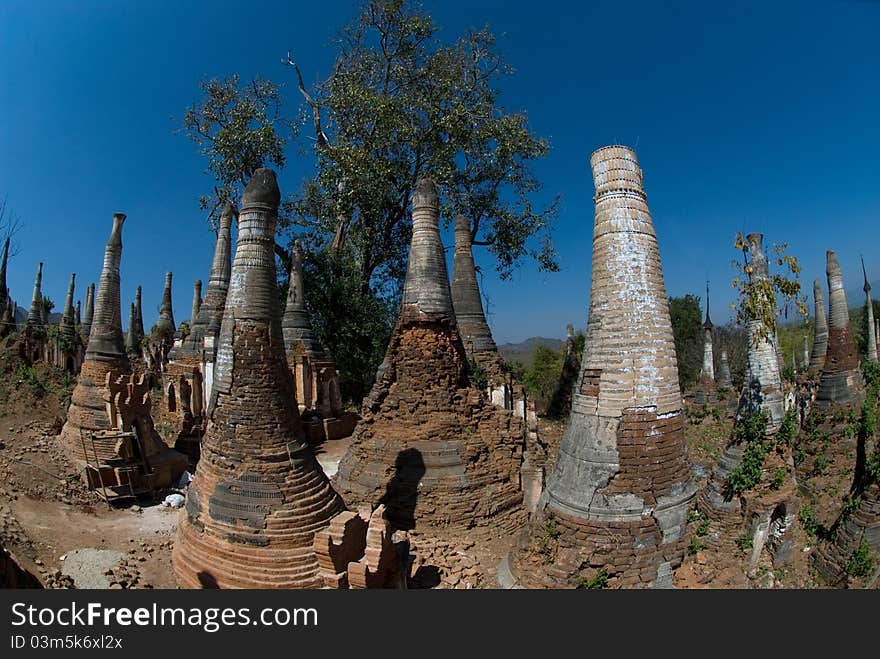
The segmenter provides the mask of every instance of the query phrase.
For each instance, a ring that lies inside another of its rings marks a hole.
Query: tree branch
[[[322,148],[329,148],[330,144],[328,139],[321,126],[320,109],[317,103],[308,92],[305,87],[300,69],[296,63],[292,60],[288,51],[286,60],[282,60],[282,64],[293,67],[296,73],[298,82],[298,87],[305,100],[312,110],[314,127],[318,144]]]

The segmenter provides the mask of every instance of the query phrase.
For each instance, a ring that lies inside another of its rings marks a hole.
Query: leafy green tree
[[[525,371],[523,383],[528,393],[535,399],[538,407],[543,408],[549,403],[558,386],[563,363],[563,353],[559,351],[554,351],[540,345],[535,352],[531,365]]]
[[[289,268],[289,242],[298,237],[307,253],[304,264],[307,299],[317,334],[338,362],[344,395],[357,401],[368,389],[383,355],[399,302],[411,234],[410,200],[416,181],[431,176],[438,186],[444,223],[461,214],[470,220],[474,244],[489,249],[500,277],[505,279],[528,258],[544,271],[558,271],[550,230],[558,209],[555,198],[544,207],[536,205],[541,186],[531,167],[549,152],[548,141],[532,133],[525,113],[504,108],[499,101],[500,83],[511,72],[488,29],[471,30],[451,42],[441,40],[436,23],[421,7],[401,0],[373,0],[363,3],[355,20],[339,33],[337,58],[328,78],[307,89],[298,63],[289,56],[283,62],[291,68],[304,102],[298,123],[309,124],[316,171],[300,191],[283,202],[275,251],[284,269]],[[202,206],[214,218],[225,199],[237,197],[257,166],[283,167],[293,125],[281,114],[279,86],[260,79],[242,86],[237,76],[202,82],[203,98],[184,115],[184,131],[199,145],[217,184],[213,193],[202,198]]]
[[[756,327],[755,341],[760,341],[776,335],[779,318],[788,318],[789,312],[794,311],[802,318],[807,316],[806,298],[801,293],[801,285],[799,279],[801,268],[796,257],[786,254],[787,243],[772,245],[773,257],[767,259],[768,267],[768,279],[754,281],[749,275],[754,271],[749,254],[749,245],[746,238],[738,232],[735,239],[734,248],[742,253],[742,262],[732,261],[738,272],[732,283],[738,294],[734,307],[738,324],[746,325],[752,321],[759,321]],[[774,272],[770,267],[774,263],[778,269]]]
[[[669,297],[669,308],[678,365],[679,383],[683,391],[689,389],[699,381],[702,365],[704,339],[700,303],[700,298],[693,294],[688,294],[682,297]]]
[[[206,170],[215,180],[214,192],[200,197],[200,207],[208,212],[208,219],[215,228],[224,204],[227,200],[237,201],[255,170],[268,165],[282,170],[286,162],[285,149],[290,138],[296,134],[296,124],[283,116],[281,111],[282,101],[279,86],[272,82],[256,78],[242,85],[237,74],[224,78],[214,78],[200,82],[203,98],[185,110],[183,118],[183,133],[198,145],[200,154],[206,157],[208,162]],[[286,262],[287,254],[279,248],[278,252]],[[280,218],[282,227],[286,226],[285,218]]]

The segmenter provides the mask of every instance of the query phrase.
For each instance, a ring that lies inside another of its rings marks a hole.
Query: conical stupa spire
[[[75,273],[72,273],[70,281],[63,314],[59,328],[59,335],[69,341],[69,345],[73,346],[73,342],[76,338],[76,331],[75,322],[73,301],[75,286]]]
[[[232,201],[227,201],[221,214],[208,286],[197,316],[193,323],[190,334],[183,347],[183,351],[189,354],[197,354],[202,346],[202,341],[207,333],[216,336],[219,332],[230,282],[231,234],[231,225],[238,211]]]
[[[863,289],[866,295],[866,310],[867,320],[866,324],[867,328],[866,335],[866,356],[869,361],[878,362],[878,354],[876,337],[873,330],[875,323],[871,293],[871,287],[869,283],[863,258],[861,258],[864,278],[864,285]]]
[[[752,320],[746,325],[749,337],[746,395],[742,404],[751,409],[760,408],[769,415],[768,432],[775,432],[781,423],[784,411],[780,362],[777,336],[762,337],[761,320]],[[763,235],[759,233],[751,233],[746,236],[749,252],[749,263],[751,267],[749,279],[752,284],[759,284],[769,281],[769,270],[766,255],[763,249]]]
[[[4,242],[2,254],[0,257],[0,314],[6,308],[8,299],[7,274],[7,267],[10,244],[10,239],[8,236]]]
[[[452,300],[459,329],[466,346],[470,345],[475,353],[498,351],[494,341],[483,310],[472,250],[472,236],[469,218],[459,215],[456,219],[452,285],[451,290]]]
[[[848,306],[840,266],[833,250],[828,250],[826,271],[829,291],[829,316],[828,345],[815,403],[822,408],[835,404],[845,404],[859,400],[862,395],[861,374],[859,370],[859,359],[850,328]]]
[[[80,300],[77,300],[75,308],[74,317],[74,323],[77,330],[81,325],[81,304]]]
[[[31,306],[28,314],[26,323],[28,327],[35,327],[44,325],[43,314],[44,307],[41,289],[42,273],[43,263],[39,262],[38,271],[35,280]]]
[[[145,332],[143,323],[142,302],[142,287],[138,286],[136,290],[135,302],[136,314],[136,336],[139,343],[145,336]]]
[[[682,560],[686,543],[687,512],[695,491],[687,458],[676,355],[658,245],[642,182],[642,173],[633,150],[615,145],[593,152],[590,161],[596,190],[590,306],[581,371],[574,393],[571,414],[542,501],[542,509],[531,525],[528,538],[539,538],[546,533],[546,519],[552,515],[558,532],[558,546],[567,548],[548,560],[533,555],[525,538],[510,558],[513,577],[528,586],[571,586],[589,574],[581,570],[602,567],[615,586],[672,587],[672,571]],[[646,519],[651,519],[650,541],[641,533]]]
[[[714,382],[715,378],[714,365],[713,339],[712,335],[713,325],[710,318],[709,301],[709,282],[706,283],[706,308],[705,321],[703,325],[704,331],[704,352],[702,372],[702,377],[709,382]]]
[[[290,278],[282,324],[285,346],[287,351],[291,351],[296,343],[300,342],[306,354],[314,358],[320,358],[324,356],[324,350],[312,329],[310,319],[305,306],[304,294],[302,250],[300,243],[296,239],[292,252]]]
[[[439,209],[439,200],[435,184],[431,179],[425,178],[417,183],[412,202],[413,234],[402,300],[402,307],[411,313],[436,315],[450,318],[454,322],[454,314],[445,257],[437,220]]]
[[[105,249],[104,263],[98,284],[94,310],[86,355],[86,359],[114,360],[125,356],[124,338],[122,331],[120,303],[120,268],[122,248],[121,232],[126,215],[122,213],[115,213],[113,220],[113,227]]]
[[[273,246],[280,194],[273,171],[259,168],[243,194],[238,242],[219,340],[217,368],[209,419],[194,480],[189,487],[185,515],[181,520],[173,556],[174,572],[183,587],[314,588],[321,585],[313,544],[314,534],[328,525],[331,517],[343,506],[306,443],[296,406],[292,405],[293,383],[284,352]]]
[[[810,361],[810,367],[814,369],[821,370],[824,366],[828,344],[828,327],[824,302],[820,282],[817,277],[814,281],[813,291],[814,295],[815,321],[814,332],[814,338]]]
[[[137,335],[137,309],[136,305],[133,301],[130,305],[129,324],[128,331],[126,334],[126,352],[130,355],[141,355],[141,350],[140,341]]]
[[[518,476],[522,463],[523,427],[509,412],[493,407],[469,378],[467,354],[455,322],[449,282],[439,230],[439,208],[434,184],[426,178],[418,182],[413,199],[413,232],[409,256],[404,299],[374,386],[363,406],[364,416],[357,428],[351,445],[340,464],[333,484],[349,505],[386,503],[388,519],[400,529],[442,528],[451,531],[517,524],[523,498]]]
[[[172,302],[172,272],[166,272],[164,290],[157,323],[161,334],[167,333],[173,335],[176,328],[174,320]]]
[[[95,292],[95,283],[90,283],[87,290],[85,305],[80,332],[82,336],[89,337],[94,314]]]
[[[14,318],[14,305],[11,298],[7,297],[6,303],[0,314],[0,337],[4,337],[16,329],[16,324]]]
[[[194,324],[198,316],[201,303],[202,280],[196,280],[194,284],[192,306],[190,320],[190,325]]]
[[[785,412],[778,346],[775,332],[767,332],[762,317],[748,320],[746,325],[748,340],[747,368],[735,420],[737,426],[752,414],[761,413],[767,418],[766,435],[773,435],[780,429]],[[744,510],[741,498],[730,494],[730,475],[743,464],[746,447],[738,434],[734,433],[724,450],[700,496],[700,508],[712,519],[722,515],[734,516],[739,521]],[[762,246],[763,234],[751,233],[746,236],[749,259],[748,278],[752,286],[762,287],[769,282],[768,262]],[[778,452],[764,459],[762,466],[766,465],[768,460],[779,460],[779,454],[789,451],[782,461],[786,468],[792,467],[790,449],[781,444]]]

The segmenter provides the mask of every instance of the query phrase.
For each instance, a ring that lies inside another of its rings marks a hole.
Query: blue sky
[[[568,2],[542,4],[479,0],[423,2],[450,41],[470,26],[489,24],[516,73],[503,82],[503,104],[529,113],[533,130],[551,140],[552,152],[535,168],[545,187],[543,200],[562,195],[561,213],[554,233],[562,271],[543,275],[527,264],[507,282],[497,280],[490,259],[478,251],[496,341],[518,341],[535,335],[563,337],[566,323],[585,327],[588,305],[593,209],[589,154],[601,146],[619,142],[637,148],[660,246],[668,295],[703,294],[706,279],[713,281],[712,314],[717,323],[730,317],[733,241],[736,231],[763,231],[767,243],[786,241],[803,266],[807,289],[815,276],[824,280],[825,249],[837,250],[848,290],[859,287],[861,252],[873,279],[880,279],[880,257],[874,247],[880,213],[880,84],[880,51],[877,47],[880,2]],[[212,188],[195,144],[176,132],[185,108],[197,99],[199,80],[238,72],[244,80],[257,74],[285,84],[287,112],[298,115],[299,98],[290,73],[279,61],[291,49],[308,84],[328,75],[333,59],[332,36],[357,13],[354,2],[145,2],[3,0],[0,9],[0,194],[23,223],[7,280],[15,300],[28,306],[37,262],[44,261],[44,291],[61,307],[71,272],[77,272],[78,298],[98,275],[114,211],[126,212],[122,266],[123,310],[143,284],[145,320],[155,322],[166,270],[175,272],[175,319],[188,318],[194,279],[207,280],[213,244],[197,199]],[[312,162],[291,149],[287,167],[279,175],[283,193],[292,192],[311,171]]]

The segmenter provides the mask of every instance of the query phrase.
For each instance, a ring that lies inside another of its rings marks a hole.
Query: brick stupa
[[[131,373],[131,367],[125,351],[120,312],[120,267],[122,248],[122,229],[126,214],[116,213],[113,218],[113,227],[105,249],[104,261],[97,289],[86,352],[77,383],[73,390],[65,424],[60,435],[62,444],[72,462],[86,461],[83,442],[84,438],[89,452],[88,458],[92,460],[91,445],[87,437],[95,432],[99,436],[95,443],[99,461],[116,457],[116,439],[100,440],[101,431],[110,431],[114,428],[108,417],[106,399],[106,381],[109,373],[113,378]]]
[[[182,587],[261,588],[316,588],[323,584],[313,546],[315,534],[326,527],[343,506],[305,440],[293,394],[293,384],[284,351],[273,248],[280,194],[273,171],[259,168],[242,196],[238,241],[220,333],[214,387],[208,409],[209,419],[198,466],[182,513],[172,559],[178,582]]]
[[[529,528],[499,568],[499,581],[503,586],[570,588],[595,578],[602,569],[610,587],[671,587],[674,568],[681,563],[688,540],[685,531],[688,509],[695,492],[686,452],[676,354],[657,240],[642,183],[642,172],[632,149],[612,145],[595,151],[590,159],[596,191],[590,305],[580,376],[574,391],[571,414],[540,507]]]
[[[469,379],[467,355],[456,323],[439,226],[439,201],[434,182],[424,179],[417,184],[412,203],[413,233],[400,313],[375,384],[362,409],[362,419],[354,433],[353,443],[339,466],[334,484],[350,506],[357,503],[385,504],[392,524],[401,529],[451,529],[460,531],[473,527],[513,528],[525,520],[518,478],[523,458],[524,435],[522,422],[509,411],[493,406]]]
[[[829,325],[826,357],[822,370],[815,402],[817,406],[824,408],[834,405],[859,404],[863,397],[862,379],[858,354],[850,328],[849,311],[840,267],[836,255],[832,250],[827,250],[827,275],[829,295]]]
[[[727,483],[732,472],[742,465],[746,446],[733,434],[699,498],[699,507],[712,524],[706,542],[733,550],[735,540],[745,532],[752,540],[750,567],[755,566],[765,544],[777,565],[785,564],[790,558],[792,540],[790,532],[798,511],[796,486],[791,449],[782,442],[774,447],[764,461],[764,472],[776,474],[781,469],[785,474],[783,485],[768,489],[761,483],[741,493],[732,493]],[[750,320],[746,327],[748,339],[747,368],[735,423],[739,425],[747,414],[762,412],[767,418],[766,435],[772,439],[779,430],[786,414],[776,333],[762,332],[762,320]],[[763,235],[751,232],[746,238],[749,257],[749,282],[760,287],[769,282],[768,262],[763,247]]]
[[[293,245],[288,291],[282,322],[282,329],[287,357],[294,381],[296,398],[307,436],[313,442],[343,438],[352,434],[358,416],[344,410],[335,363],[314,332],[305,302],[302,249],[298,240]]]
[[[813,287],[815,315],[814,330],[814,339],[809,364],[810,368],[820,372],[824,366],[828,344],[828,327],[823,297],[819,279],[815,279]]]

